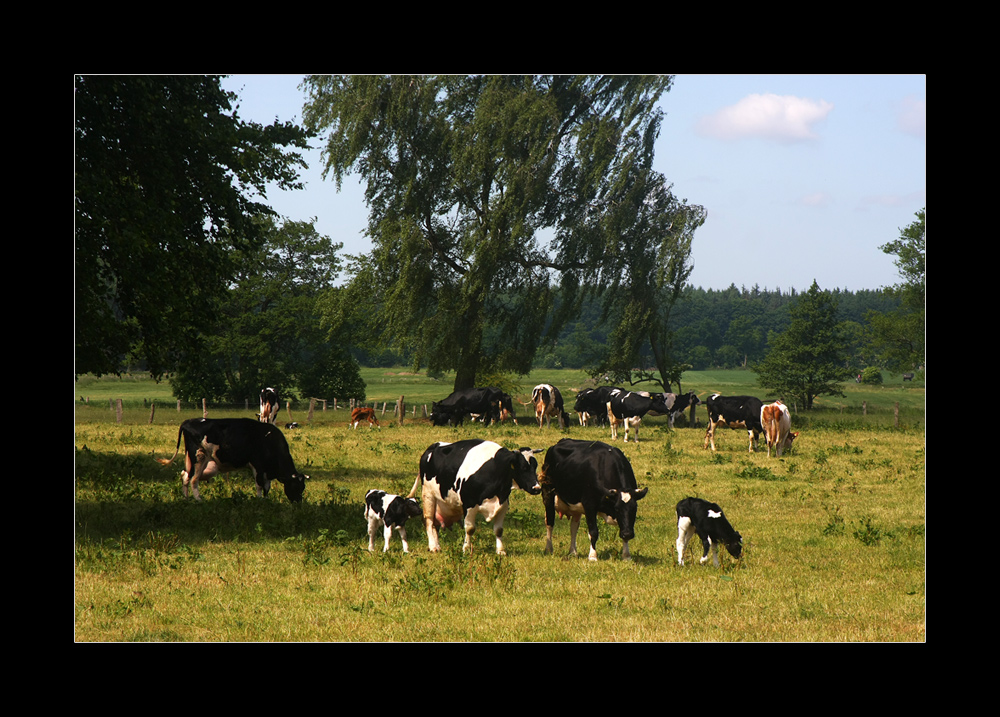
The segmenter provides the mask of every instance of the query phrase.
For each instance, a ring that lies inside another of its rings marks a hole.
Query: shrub
[[[864,368],[861,375],[862,379],[861,382],[864,384],[872,384],[879,385],[883,383],[882,372],[878,367],[871,366]]]

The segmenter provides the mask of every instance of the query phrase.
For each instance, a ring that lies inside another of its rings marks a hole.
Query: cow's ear
[[[633,492],[633,498],[636,500],[642,499],[646,495],[648,491],[648,487],[640,489]]]

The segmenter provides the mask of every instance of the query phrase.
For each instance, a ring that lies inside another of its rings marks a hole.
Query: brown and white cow
[[[352,409],[350,419],[350,424],[352,428],[356,429],[360,422],[367,422],[370,427],[381,427],[374,411],[371,407],[357,407]]]
[[[785,448],[790,448],[794,439],[798,436],[800,432],[790,433],[791,424],[790,414],[786,406],[780,400],[773,403],[763,405],[761,409],[761,424],[767,445],[768,454],[770,458],[772,445],[776,450],[776,455],[780,458]]]

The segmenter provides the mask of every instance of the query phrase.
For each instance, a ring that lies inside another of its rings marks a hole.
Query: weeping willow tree
[[[356,336],[374,349],[393,347],[433,370],[456,370],[455,389],[471,387],[482,374],[501,372],[527,373],[539,344],[557,335],[567,319],[576,315],[583,300],[634,284],[628,277],[635,257],[655,255],[660,266],[670,264],[664,242],[676,242],[674,234],[643,230],[670,191],[652,169],[653,147],[663,117],[655,103],[671,87],[672,77],[512,76],[311,76],[305,79],[304,125],[324,137],[324,173],[340,184],[345,175],[360,174],[369,211],[368,233],[373,245],[369,253],[348,258],[349,283],[328,296],[324,315],[331,328],[353,322]]]

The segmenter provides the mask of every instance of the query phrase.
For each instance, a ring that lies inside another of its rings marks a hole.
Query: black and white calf
[[[497,387],[479,387],[467,389],[457,390],[441,401],[432,403],[431,420],[434,426],[455,425],[461,425],[466,415],[471,414],[483,417],[484,423],[491,425],[495,422],[499,422],[501,417],[501,407],[504,393]]]
[[[700,560],[701,565],[705,563],[711,550],[714,566],[719,567],[717,547],[721,542],[733,557],[740,558],[742,551],[742,539],[740,534],[733,529],[719,505],[697,498],[688,497],[680,501],[676,507],[678,522],[678,535],[676,543],[678,565],[684,565],[683,556],[685,548],[692,535],[696,533],[701,539],[703,547],[703,555]]]
[[[420,516],[422,511],[418,501],[413,498],[406,498],[373,488],[366,493],[364,515],[368,525],[369,544],[368,549],[372,553],[375,549],[374,542],[377,531],[382,527],[384,539],[383,552],[387,552],[393,529],[397,530],[400,536],[404,553],[408,553],[408,546],[405,528],[405,524],[408,518]]]
[[[597,561],[598,516],[604,514],[606,522],[616,524],[623,543],[622,559],[630,560],[629,541],[635,537],[634,532],[638,501],[646,495],[648,488],[638,489],[632,466],[620,449],[598,441],[563,439],[547,450],[540,480],[547,531],[546,553],[553,553],[552,536],[557,512],[570,518],[570,555],[576,555],[576,537],[581,517],[585,515],[590,541],[589,561]]]
[[[475,529],[476,517],[481,513],[494,527],[497,555],[506,554],[502,540],[504,517],[509,508],[509,496],[514,484],[534,496],[541,492],[536,473],[538,464],[534,455],[537,451],[527,448],[511,451],[493,442],[480,439],[468,439],[452,443],[438,442],[428,447],[420,458],[418,475],[408,497],[413,498],[420,486],[424,519],[430,552],[438,552],[440,548],[438,527],[447,527],[461,520],[465,531],[464,552],[471,550],[471,537]]]

